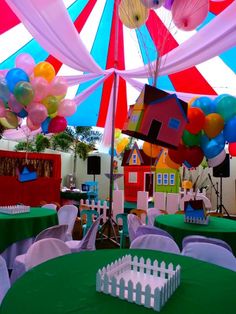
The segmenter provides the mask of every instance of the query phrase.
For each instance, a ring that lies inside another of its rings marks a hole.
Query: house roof
[[[137,146],[137,151],[140,157],[141,157],[142,163],[141,165],[136,165],[139,166],[154,166],[156,163],[156,158],[152,158],[146,155],[142,149],[139,149]],[[127,166],[130,158],[131,158],[132,153],[134,150],[134,146],[132,149],[126,150],[125,149],[123,159],[121,165],[122,166]]]

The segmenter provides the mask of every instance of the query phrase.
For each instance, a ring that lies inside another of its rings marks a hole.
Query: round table
[[[13,215],[0,213],[0,252],[2,252],[8,247],[12,244],[18,241],[36,236],[42,230],[54,225],[58,224],[58,220],[57,213],[55,210],[44,208],[38,207],[40,208],[30,208],[30,212],[26,213],[12,214]]]
[[[147,309],[143,306],[134,304],[102,293],[96,292],[96,274],[98,269],[103,267],[120,257],[129,254],[135,255],[153,260],[172,262],[176,267],[179,263],[181,267],[181,284],[163,307],[161,311],[162,314],[190,313],[193,314],[205,313],[210,314],[229,313],[233,313],[236,307],[235,289],[236,272],[211,264],[193,259],[189,257],[167,253],[148,250],[108,249],[86,252],[74,253],[62,256],[44,263],[32,269],[26,273],[18,280],[14,284],[8,292],[4,299],[0,308],[0,314],[14,314],[18,313],[31,314],[61,314],[65,313],[92,314],[96,313],[107,314],[111,314],[132,313],[136,314],[155,313],[151,310]]]
[[[210,217],[209,225],[205,225],[193,224],[184,222],[184,216],[180,214],[179,215],[173,214],[175,215],[161,215],[156,217],[154,223],[155,226],[165,230],[171,234],[178,245],[182,250],[182,241],[184,237],[191,235],[199,235],[216,238],[223,240],[228,243],[231,247],[235,256],[236,256],[236,221],[228,219],[216,217]]]

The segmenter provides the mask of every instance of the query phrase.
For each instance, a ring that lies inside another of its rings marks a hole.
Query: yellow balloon
[[[131,0],[133,1],[127,0],[122,0],[119,6],[119,16],[122,23],[127,27],[132,29],[134,28],[138,28],[145,23],[148,17],[149,13],[149,9],[147,8],[142,4],[140,0]]]
[[[54,67],[48,62],[44,61],[39,63],[34,67],[34,76],[37,77],[41,77],[45,78],[48,82],[51,82],[55,76],[56,75]]]
[[[44,105],[47,109],[49,115],[54,114],[56,111],[57,113],[59,102],[58,98],[54,96],[48,96],[42,100],[42,104],[44,104]]]
[[[16,114],[9,110],[6,110],[5,117],[0,118],[0,122],[4,128],[9,129],[13,129],[17,128],[18,124],[18,116],[17,118]]]

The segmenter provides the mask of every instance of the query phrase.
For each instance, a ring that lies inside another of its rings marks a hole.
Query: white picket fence
[[[83,205],[87,205],[90,209],[95,210],[100,214],[98,215],[102,215],[102,219],[105,221],[106,221],[107,215],[107,211],[109,208],[106,201],[103,201],[103,205],[99,199],[99,201],[95,203],[95,201],[94,200],[90,201],[88,199],[86,200],[81,199],[80,202],[80,206]]]
[[[139,261],[137,256],[127,255],[102,268],[98,270],[96,277],[96,290],[99,292],[103,292],[127,301],[142,305],[148,308],[152,308],[156,311],[160,311],[169,298],[180,284],[180,266],[178,265],[174,271],[173,264],[166,265],[166,262],[161,262],[159,266],[157,259],[152,263],[150,259],[145,260],[141,257]]]

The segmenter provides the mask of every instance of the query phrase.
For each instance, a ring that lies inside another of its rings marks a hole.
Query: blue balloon
[[[41,124],[41,128],[43,133],[46,134],[48,133],[48,129],[51,119],[52,118],[47,117]]]
[[[5,80],[6,78],[7,85],[10,91],[13,93],[15,87],[18,82],[23,81],[29,82],[30,81],[28,76],[26,72],[23,70],[19,68],[14,68],[10,70],[9,70],[6,75]]]
[[[24,118],[28,116],[28,112],[24,109],[22,109],[18,114],[17,112],[17,116],[21,118]]]
[[[198,108],[202,110],[206,116],[207,115],[215,112],[215,105],[212,100],[208,97],[203,97],[205,96],[201,97],[200,97],[195,100],[194,101],[191,106],[192,107]]]
[[[202,136],[200,142],[200,147],[202,148],[203,152],[207,159],[213,158],[216,156],[224,149],[225,145],[225,139],[222,131],[221,133],[214,138],[212,139],[210,139],[205,135]]]
[[[235,116],[232,118],[226,123],[223,131],[224,133],[225,140],[230,143],[236,142],[236,116]]]
[[[222,94],[218,96],[213,100],[214,105],[216,106],[220,100],[226,96],[231,96],[228,94]]]

